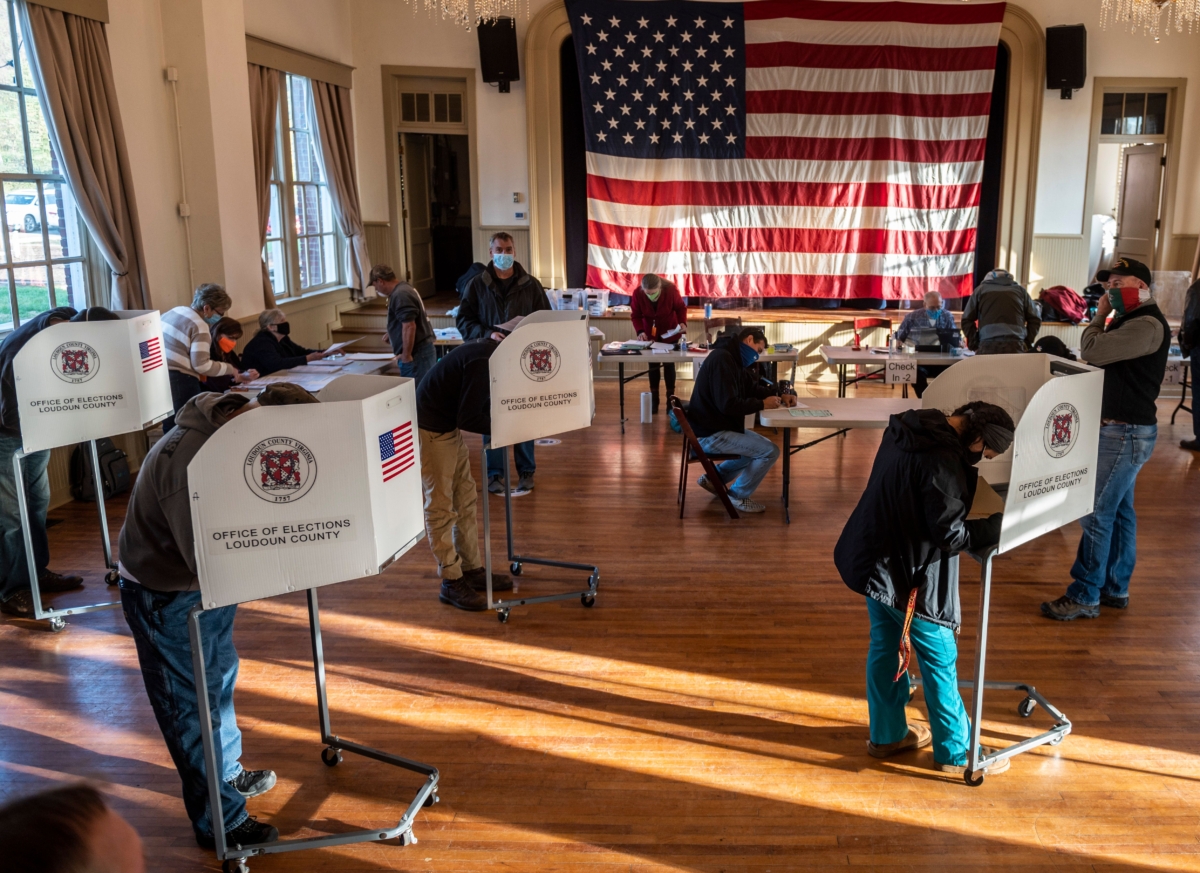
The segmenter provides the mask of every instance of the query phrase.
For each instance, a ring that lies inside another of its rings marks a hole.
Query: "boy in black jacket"
[[[717,465],[717,471],[726,485],[735,506],[740,512],[757,513],[765,511],[765,506],[750,499],[779,456],[780,450],[772,441],[756,433],[745,431],[745,417],[763,410],[795,405],[795,396],[779,397],[776,388],[760,384],[750,369],[767,346],[765,334],[757,328],[745,328],[735,336],[727,336],[717,340],[706,357],[697,377],[687,412],[688,419],[702,447],[709,453],[736,454],[741,457]],[[704,475],[697,483],[712,493],[717,493]]]

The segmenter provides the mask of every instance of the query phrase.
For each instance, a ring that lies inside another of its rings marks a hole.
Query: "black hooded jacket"
[[[68,307],[59,307],[41,313],[26,322],[8,335],[0,346],[0,432],[11,436],[20,435],[19,411],[15,385],[15,375],[13,369],[14,360],[17,354],[36,334],[49,327],[51,319],[69,320],[77,314],[75,309]]]
[[[491,264],[470,280],[461,301],[456,322],[463,340],[488,338],[496,327],[516,317],[529,315],[538,310],[549,310],[551,306],[542,285],[519,264],[514,262],[512,276],[506,280],[498,279]]]
[[[758,384],[755,375],[743,364],[739,348],[740,342],[736,336],[726,336],[716,341],[701,366],[687,410],[687,417],[697,437],[706,437],[722,431],[744,432],[745,416],[759,412],[764,408],[763,399],[776,393],[774,389]]]
[[[966,520],[976,490],[978,473],[970,463],[957,433],[941,411],[921,409],[892,416],[876,456],[866,489],[845,527],[834,550],[834,561],[846,585],[852,590],[903,611],[913,586],[920,585],[915,614],[934,623],[957,629],[961,623],[956,552],[981,549],[999,541],[999,520]]]

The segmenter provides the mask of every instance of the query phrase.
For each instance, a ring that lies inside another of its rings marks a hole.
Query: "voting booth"
[[[1058,744],[1072,730],[1070,721],[1029,684],[985,680],[989,608],[994,557],[1089,514],[1093,510],[1104,373],[1101,369],[1045,354],[1032,353],[1016,355],[976,356],[955,365],[932,382],[922,398],[922,406],[947,412],[978,399],[1003,407],[1017,423],[1013,444],[1002,456],[978,463],[981,477],[1003,494],[1004,514],[999,544],[976,557],[982,562],[981,590],[974,681],[960,684],[973,689],[970,748],[964,780],[973,787],[982,784],[985,766],[1044,744]],[[980,754],[983,695],[985,689],[1021,691],[1026,695],[1017,708],[1020,716],[1029,717],[1040,704],[1055,720],[1052,728],[985,757]]]
[[[513,544],[511,483],[507,447],[520,442],[543,438],[590,426],[595,414],[595,406],[587,312],[549,310],[531,313],[501,342],[489,359],[491,436],[490,443],[484,441],[483,470],[487,471],[486,452],[489,447],[502,449],[508,560],[513,577],[521,576],[524,563],[585,571],[589,573],[587,589],[568,593],[499,601],[493,599],[489,500],[483,499],[483,514],[488,608],[496,610],[500,622],[507,622],[511,607],[579,597],[586,608],[594,605],[600,570],[591,565],[518,555]]]
[[[118,320],[94,322],[67,322],[54,325],[34,335],[14,358],[13,369],[20,416],[23,448],[14,458],[16,480],[22,481],[22,459],[30,453],[77,443],[89,443],[108,582],[115,585],[118,580],[117,568],[112,559],[96,440],[146,428],[172,414],[172,401],[162,341],[160,317],[157,310],[117,312]],[[18,487],[18,500],[32,585],[32,598],[36,619],[49,619],[52,630],[59,631],[66,625],[63,616],[119,606],[118,601],[56,609],[42,609],[24,489]]]
[[[437,802],[438,771],[433,767],[345,740],[331,732],[317,596],[317,588],[377,574],[420,540],[424,531],[414,380],[379,376],[345,375],[334,380],[319,393],[320,404],[257,408],[233,418],[212,435],[188,466],[188,486],[202,603],[193,609],[189,623],[197,688],[206,688],[200,615],[206,610],[302,590],[307,594],[324,763],[336,767],[344,750],[419,773],[427,778],[397,825],[328,836],[229,848],[220,832],[216,834],[217,855],[231,870],[245,870],[245,859],[253,855],[400,837],[404,845],[413,842],[412,823],[421,806]],[[201,694],[201,725],[213,821],[223,821],[217,775],[223,771],[213,739],[210,702]]]

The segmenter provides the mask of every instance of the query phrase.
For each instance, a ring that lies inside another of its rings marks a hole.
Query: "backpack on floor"
[[[103,479],[103,494],[106,499],[130,490],[131,476],[126,453],[115,447],[113,441],[107,437],[96,441],[101,474]],[[69,468],[70,490],[75,500],[91,502],[96,500],[96,492],[90,448],[87,443],[81,443],[72,452]]]

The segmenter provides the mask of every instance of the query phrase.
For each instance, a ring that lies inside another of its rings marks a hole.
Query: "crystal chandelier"
[[[528,20],[530,13],[530,0],[471,0],[409,0],[415,14],[421,5],[429,17],[436,15],[443,20],[449,20],[469,30],[477,24],[503,17],[509,17],[515,20],[521,11]],[[1200,0],[1189,0],[1189,2],[1200,3]]]
[[[1156,42],[1172,29],[1180,33],[1194,33],[1200,25],[1200,0],[1102,0],[1100,24],[1103,30],[1111,24],[1133,32],[1141,30],[1143,34],[1154,37]]]

